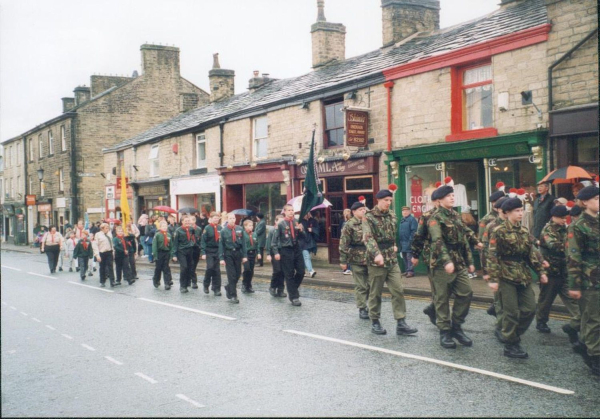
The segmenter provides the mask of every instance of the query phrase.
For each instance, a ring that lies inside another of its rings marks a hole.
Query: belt
[[[519,262],[523,262],[525,261],[523,256],[512,255],[508,255],[506,256],[502,256],[501,255],[500,260],[506,261]]]
[[[363,244],[350,244],[350,248],[353,248],[366,249],[366,246]]]
[[[377,243],[380,250],[383,250],[391,248],[394,246],[395,246],[395,242],[391,241],[392,242],[379,242]]]
[[[462,250],[462,246],[464,245],[458,244],[450,244],[446,243],[446,248],[449,250],[459,251]]]

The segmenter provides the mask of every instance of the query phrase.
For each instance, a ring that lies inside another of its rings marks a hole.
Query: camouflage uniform
[[[452,324],[459,326],[463,324],[468,313],[473,293],[468,275],[467,267],[473,264],[473,257],[467,241],[469,234],[474,238],[474,233],[463,224],[459,214],[455,210],[440,207],[430,219],[427,226],[431,239],[431,253],[429,263],[432,274],[432,279],[434,291],[434,302],[436,310],[438,328],[444,332],[452,330]],[[455,268],[453,274],[448,274],[443,267],[452,262]],[[451,294],[455,295],[451,319],[449,303]]]
[[[580,307],[581,311],[581,333],[582,339],[587,347],[588,356],[600,356],[600,275],[599,271],[600,257],[599,249],[600,245],[600,229],[598,217],[594,217],[584,212],[579,218],[579,219],[569,226],[567,250],[568,258],[568,275],[569,289],[581,291]]]
[[[506,220],[493,229],[490,235],[489,250],[489,257],[487,261],[487,268],[492,282],[499,282],[498,296],[503,310],[501,335],[504,341],[509,344],[515,344],[520,342],[520,337],[527,330],[534,318],[536,305],[534,292],[532,286],[532,275],[531,268],[541,275],[546,273],[532,243],[528,229],[519,225],[513,225],[510,221]]]
[[[480,252],[481,261],[481,265],[484,275],[489,275],[489,272],[487,268],[487,260],[489,260],[489,237],[494,228],[495,228],[500,224],[505,221],[499,216],[493,220],[488,223],[483,230],[480,230],[481,236],[481,241],[485,248]],[[499,331],[501,329],[502,321],[502,309],[499,297],[499,292],[494,292],[493,297],[494,301],[493,302],[496,314],[496,327]]]
[[[343,227],[339,244],[340,260],[341,264],[352,264],[352,273],[355,284],[355,293],[357,308],[366,310],[369,293],[369,286],[366,247],[363,241],[363,228],[362,221],[353,216]]]
[[[577,301],[569,296],[568,291],[565,249],[567,234],[567,227],[550,221],[542,230],[540,237],[540,247],[543,255],[550,265],[548,272],[548,284],[540,284],[540,291],[536,316],[537,323],[541,322],[546,323],[549,318],[549,314],[552,304],[558,294],[563,303],[568,310],[571,316],[570,324],[573,329],[579,331],[581,318],[579,307]]]
[[[380,320],[381,298],[384,283],[386,283],[392,295],[392,309],[396,320],[404,319],[406,315],[406,307],[401,279],[401,273],[398,265],[397,254],[394,250],[396,243],[397,217],[391,210],[385,212],[376,207],[366,213],[362,223],[363,231],[363,240],[366,245],[367,255],[369,283],[370,287],[368,302],[369,316],[371,320]],[[375,265],[374,258],[380,254],[384,257],[384,266]]]
[[[478,237],[479,241],[483,243],[484,237],[484,233],[487,226],[491,223],[500,219],[497,211],[493,210],[482,218],[479,222]],[[485,263],[483,250],[480,253],[480,260],[482,268],[483,269]],[[484,273],[485,275],[485,270]]]
[[[437,212],[438,208],[435,207],[430,210],[422,214],[419,220],[418,227],[411,244],[411,251],[414,258],[418,259],[422,253],[427,269],[428,276],[431,285],[431,272],[429,268],[429,264],[431,247],[431,238],[427,226],[429,219]],[[431,288],[433,293],[433,285]]]

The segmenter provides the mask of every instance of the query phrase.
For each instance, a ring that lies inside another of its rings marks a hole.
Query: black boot
[[[287,293],[285,293],[283,289],[278,289],[277,292],[276,296],[280,298],[284,298],[287,297]]]
[[[204,285],[203,288],[203,290],[205,294],[209,294],[209,285]]]
[[[193,282],[192,285],[192,289],[198,289],[198,287],[197,282]]]
[[[465,334],[460,325],[456,324],[452,324],[452,337],[454,337],[461,345],[469,347],[473,345],[473,341]]]
[[[587,347],[579,338],[572,346],[572,348],[574,352],[583,356],[587,355]]]
[[[276,297],[277,293],[277,290],[274,288],[270,287],[269,290],[270,295],[274,297]]]
[[[431,303],[423,309],[423,313],[427,315],[433,325],[436,325],[436,315],[435,308],[433,303]]]
[[[504,351],[504,355],[511,358],[516,358],[523,359],[528,358],[528,355],[526,351],[525,351],[521,348],[519,343],[515,343],[507,343],[505,346]]]
[[[592,373],[597,376],[600,376],[600,356],[593,356],[591,360],[591,365]]]
[[[486,311],[488,315],[492,316],[497,317],[496,309],[494,303],[492,303],[488,308]]]
[[[215,289],[214,291],[214,295],[216,296],[220,296],[222,295],[220,289]]]
[[[536,328],[539,332],[544,333],[551,333],[551,329],[548,326],[546,322],[537,322]]]
[[[418,330],[406,324],[404,317],[403,319],[399,319],[397,322],[397,326],[396,331],[397,335],[408,335],[416,333]]]
[[[372,330],[371,328],[372,333],[379,335],[384,335],[387,333],[386,329],[383,328],[379,321],[380,320],[372,320]]]
[[[578,332],[568,323],[567,323],[562,326],[563,333],[564,331],[568,336],[571,344],[575,344],[578,340]]]
[[[360,308],[359,311],[359,318],[362,319],[369,319],[368,312],[369,311],[365,308]]]
[[[452,349],[456,348],[456,344],[452,338],[452,332],[449,330],[441,330],[440,333],[440,344],[443,348]]]
[[[247,286],[242,284],[241,288],[241,292],[244,293],[249,293],[248,288],[246,287]]]

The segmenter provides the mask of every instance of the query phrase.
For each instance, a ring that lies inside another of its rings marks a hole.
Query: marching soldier
[[[195,245],[196,240],[194,227],[191,225],[192,221],[190,217],[187,216],[183,218],[183,226],[176,229],[173,239],[172,260],[175,262],[179,261],[180,269],[180,293],[187,293],[192,279],[193,259],[193,248]]]
[[[355,202],[351,207],[353,217],[345,223],[341,233],[341,237],[339,245],[340,259],[340,266],[343,272],[348,268],[348,264],[352,264],[352,273],[355,284],[355,293],[356,303],[359,310],[359,318],[364,319],[369,319],[367,304],[369,293],[368,268],[367,263],[366,247],[363,241],[363,232],[362,223],[366,209],[365,205],[360,202]]]
[[[397,217],[390,209],[393,199],[393,193],[398,187],[394,184],[385,189],[381,189],[376,195],[378,203],[373,209],[367,212],[363,220],[363,241],[366,245],[369,282],[368,313],[372,323],[371,333],[382,335],[387,333],[380,323],[381,299],[384,283],[386,283],[392,295],[392,305],[394,317],[397,321],[396,334],[401,335],[415,334],[418,329],[410,327],[405,321],[406,307],[401,278],[401,274],[398,264],[397,255],[398,249],[396,245]]]
[[[563,331],[568,334],[572,344],[577,342],[581,318],[579,307],[577,301],[569,296],[567,280],[567,267],[565,249],[567,237],[566,218],[569,212],[567,207],[562,205],[551,208],[551,219],[542,230],[540,237],[540,248],[544,257],[549,263],[547,270],[548,284],[540,284],[540,290],[536,315],[537,324],[536,329],[542,333],[550,333],[551,331],[547,324],[551,307],[558,294],[571,316],[571,320],[563,326]]]
[[[600,227],[598,218],[599,206],[599,188],[595,186],[589,186],[582,189],[577,196],[585,209],[582,215],[568,228],[568,267],[569,295],[580,301],[581,317],[581,336],[585,347],[582,353],[585,362],[595,375],[600,375],[600,255],[599,251],[600,243]]]
[[[243,222],[244,229],[243,234],[243,238],[247,253],[247,260],[243,266],[242,293],[253,293],[255,292],[252,286],[252,281],[255,265],[257,258],[260,263],[262,260],[261,253],[258,253],[258,240],[256,232],[253,231],[253,220],[247,220]]]
[[[276,297],[287,297],[287,295],[284,291],[284,275],[282,269],[280,260],[275,259],[275,253],[272,245],[274,236],[277,229],[278,224],[284,219],[284,215],[278,214],[275,219],[274,228],[270,229],[267,235],[265,248],[267,253],[267,259],[272,265],[272,271],[271,283],[269,289],[271,296]]]
[[[242,234],[242,229],[235,225],[236,219],[235,214],[229,213],[227,216],[227,225],[222,228],[219,244],[219,257],[221,265],[225,265],[228,280],[228,284],[225,286],[226,296],[233,304],[240,304],[237,295],[237,283],[242,273],[241,268],[242,263],[247,262],[246,249]]]
[[[540,260],[535,254],[535,249],[531,241],[528,230],[520,225],[523,215],[523,202],[517,198],[508,198],[502,205],[501,210],[505,213],[507,220],[495,228],[490,235],[490,241],[488,267],[492,289],[499,292],[499,297],[503,312],[501,337],[506,342],[503,355],[513,358],[527,358],[529,354],[520,347],[520,338],[526,331],[535,317],[535,296],[532,286],[532,277],[530,267],[536,271],[540,277],[540,282],[545,285],[548,281],[545,269]]]
[[[204,293],[207,295],[212,281],[212,288],[215,296],[221,296],[221,275],[219,263],[219,248],[220,236],[222,231],[222,227],[219,222],[220,220],[220,215],[217,211],[210,214],[210,222],[203,230],[201,241],[201,258],[206,261],[206,269],[203,283]]]
[[[169,261],[173,246],[173,241],[168,229],[168,224],[166,221],[162,221],[159,225],[159,231],[155,234],[152,246],[152,251],[155,262],[155,268],[153,278],[153,284],[156,289],[160,286],[161,273],[162,272],[165,290],[171,290],[172,278],[171,271],[169,265]]]

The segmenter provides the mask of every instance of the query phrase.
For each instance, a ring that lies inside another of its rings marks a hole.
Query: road
[[[385,337],[371,334],[369,321],[359,319],[350,293],[302,287],[302,307],[293,307],[287,300],[270,297],[265,282],[257,283],[255,295],[240,294],[240,305],[232,305],[223,297],[204,294],[201,289],[180,295],[177,285],[170,291],[153,288],[149,271],[142,271],[135,285],[100,289],[97,275],[81,282],[76,273],[49,274],[44,255],[31,255],[2,251],[1,344],[2,416],[575,416],[598,417],[600,385],[569,347],[567,337],[560,330],[562,320],[552,319],[548,325],[556,332],[546,336],[530,329],[522,341],[531,358],[524,360],[507,359],[492,333],[492,319],[482,310],[473,308],[463,328],[476,344],[447,351],[439,346],[439,333],[422,313],[422,300],[407,300],[407,321],[419,329],[417,336],[395,336],[390,302],[384,298],[381,323],[389,330]]]

